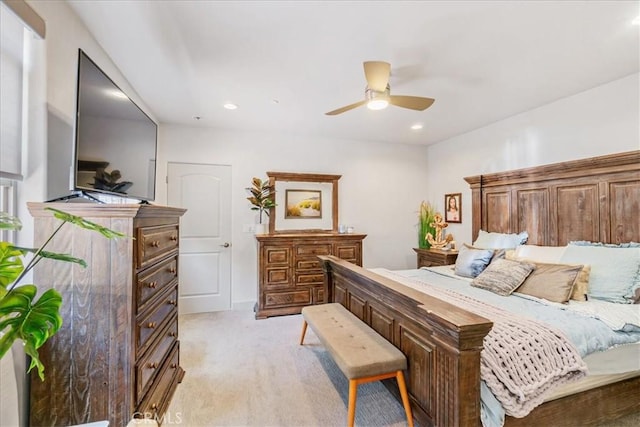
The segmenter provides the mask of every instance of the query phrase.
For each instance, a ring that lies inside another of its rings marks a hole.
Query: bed
[[[391,278],[332,257],[322,257],[327,301],[340,303],[396,346],[407,356],[409,363],[407,382],[414,415],[422,426],[480,426],[481,365],[480,356],[484,340],[494,325],[490,320],[438,297],[421,292]],[[473,242],[482,232],[517,233],[526,230],[528,234],[527,245],[564,246],[574,241],[588,241],[615,244],[640,241],[640,150],[499,173],[464,178],[471,186]],[[568,390],[564,396],[541,404],[523,418],[506,417],[505,426],[550,425],[559,419],[569,420],[576,425],[594,425],[632,413],[640,412],[640,400],[636,397],[640,385],[640,376],[620,376],[614,383],[591,385],[588,389]]]

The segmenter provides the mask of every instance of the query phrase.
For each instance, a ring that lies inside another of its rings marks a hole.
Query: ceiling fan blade
[[[350,110],[358,107],[365,104],[368,101],[364,100],[341,108],[325,113],[327,115],[336,115]]]
[[[431,106],[435,101],[434,99],[430,98],[410,96],[395,95],[391,95],[389,101],[390,104],[401,107],[416,110],[422,111]]]
[[[390,63],[379,61],[368,61],[364,63],[364,67],[365,75],[369,88],[379,92],[384,92],[388,84],[390,75]]]

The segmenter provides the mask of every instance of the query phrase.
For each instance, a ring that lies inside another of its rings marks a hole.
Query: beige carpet
[[[347,416],[348,382],[320,344],[312,331],[308,330],[304,346],[298,346],[302,320],[300,315],[275,317],[263,320],[255,320],[251,311],[228,311],[180,316],[181,366],[187,371],[184,380],[178,387],[165,418],[163,426],[178,425],[193,427],[220,426],[345,426]],[[356,426],[406,426],[406,421],[403,408],[380,382],[359,386],[356,414]],[[640,414],[607,424],[601,427],[628,427],[640,425]],[[559,422],[557,426],[570,425]]]

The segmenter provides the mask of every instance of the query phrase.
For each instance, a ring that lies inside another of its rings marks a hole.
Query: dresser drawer
[[[151,343],[154,337],[158,332],[167,322],[169,318],[177,314],[177,309],[178,289],[176,285],[172,290],[161,297],[159,302],[152,308],[149,314],[140,317],[136,324],[136,349],[138,355],[142,354]]]
[[[318,304],[325,303],[324,291],[324,287],[314,287],[313,290],[313,302],[314,304]]]
[[[175,389],[178,379],[177,374],[180,369],[179,364],[179,342],[176,342],[164,364],[160,369],[160,371],[153,383],[150,390],[139,405],[137,412],[143,415],[147,418],[161,420],[163,415],[169,404],[169,398],[172,393],[172,389]]]
[[[342,244],[336,245],[335,252],[335,256],[350,262],[358,264],[360,259],[361,246],[357,244],[347,245]]]
[[[291,272],[291,268],[284,266],[286,267],[266,267],[264,270],[265,277],[264,278],[264,284],[268,287],[283,287],[290,286]]]
[[[291,248],[282,246],[266,246],[263,248],[263,252],[262,256],[266,265],[289,265],[291,258]]]
[[[295,246],[296,252],[296,256],[307,256],[328,255],[332,254],[332,244],[300,244]]]
[[[173,250],[177,249],[179,236],[178,229],[178,225],[170,225],[168,226],[144,227],[137,229],[137,246],[138,250],[137,255],[137,267],[140,268],[148,265],[156,259]]]
[[[312,259],[300,259],[296,260],[295,267],[297,271],[308,270],[316,270],[321,271],[321,264],[319,259],[318,258],[314,258]]]
[[[150,381],[160,369],[164,361],[169,350],[177,340],[178,327],[177,318],[175,316],[160,334],[161,336],[152,350],[144,357],[136,363],[136,402],[140,402],[151,383]]]
[[[178,260],[176,256],[159,263],[152,267],[137,275],[136,286],[136,300],[137,302],[136,309],[138,313],[144,311],[146,303],[156,295],[164,290],[173,281],[177,279],[177,272]]]
[[[296,305],[307,305],[312,303],[311,295],[311,289],[303,289],[289,292],[265,292],[264,295],[265,300],[264,302],[264,306],[269,308]]]
[[[301,285],[314,285],[323,284],[324,274],[320,271],[319,271],[314,273],[315,272],[296,273],[295,278],[295,282],[296,286]]]

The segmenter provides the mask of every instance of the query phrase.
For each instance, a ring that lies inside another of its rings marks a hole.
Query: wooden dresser
[[[446,265],[455,264],[458,254],[458,250],[427,249],[413,248],[417,255],[417,268],[424,267],[441,266]]]
[[[40,349],[40,357],[45,366],[45,381],[41,382],[36,373],[31,375],[30,426],[60,426],[108,420],[110,427],[124,427],[133,416],[161,419],[184,372],[179,365],[178,315],[178,265],[179,219],[186,210],[152,205],[103,205],[83,203],[29,203],[29,209],[35,220],[35,244],[39,245],[60,223],[44,207],[53,207],[88,219],[134,238],[110,240],[100,235],[66,223],[51,243],[50,250],[68,253],[84,259],[89,266],[85,269],[76,265],[43,261],[34,269],[34,282],[43,289],[54,287],[62,294],[63,302],[61,312],[64,322],[61,330]]]
[[[300,313],[303,306],[325,302],[323,286],[323,273],[318,255],[333,255],[361,266],[362,262],[362,244],[365,234],[312,233],[301,233],[297,234],[275,234],[255,235],[258,242],[258,294],[255,315],[258,320],[271,316]]]

